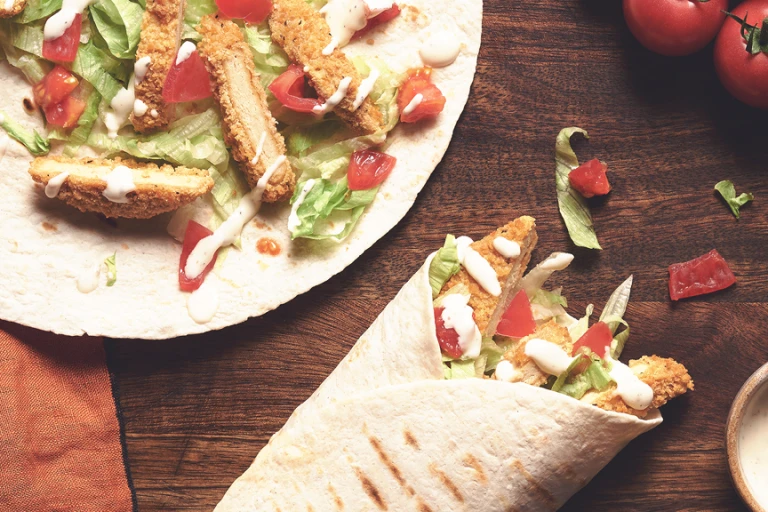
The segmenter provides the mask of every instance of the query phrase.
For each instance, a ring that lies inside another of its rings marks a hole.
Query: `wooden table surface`
[[[630,358],[649,353],[673,357],[687,365],[696,382],[696,390],[664,407],[665,423],[631,443],[563,510],[745,510],[729,480],[724,447],[724,428],[731,401],[746,378],[768,358],[768,294],[766,249],[768,240],[768,147],[766,113],[750,110],[728,97],[716,78],[709,48],[690,58],[668,59],[647,52],[632,38],[623,21],[620,0],[489,0],[485,6],[483,43],[472,93],[447,155],[402,223],[340,275],[264,317],[219,332],[162,342],[108,341],[109,368],[114,372],[124,419],[128,458],[141,512],[160,510],[210,511],[270,437],[327,376],[372,321],[448,232],[479,237],[521,213],[537,217],[540,242],[534,256],[540,259],[555,250],[571,250],[578,256],[570,270],[557,275],[557,283],[565,288],[573,312],[581,312],[589,301],[601,308],[611,291],[630,273],[636,277],[627,318],[633,330],[625,355]],[[592,139],[576,146],[581,160],[598,157],[609,162],[613,193],[592,209],[603,252],[577,250],[570,244],[556,205],[553,154],[555,137],[561,128],[574,125],[588,129]],[[667,292],[667,265],[698,256],[716,247],[737,275],[738,284],[724,292],[672,305]],[[728,178],[758,197],[738,222],[713,192],[715,182]]]

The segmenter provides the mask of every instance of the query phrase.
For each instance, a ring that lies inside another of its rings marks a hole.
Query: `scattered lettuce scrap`
[[[10,118],[0,110],[0,127],[6,131],[8,135],[25,146],[30,153],[36,156],[45,156],[50,150],[50,145],[49,141],[40,135],[36,130],[31,132],[14,120]]]
[[[446,237],[444,245],[436,254],[431,262],[428,274],[431,288],[432,288],[433,298],[437,296],[445,284],[454,275],[460,270],[460,263],[458,257],[458,252],[454,236],[449,234]]]
[[[611,346],[611,355],[614,359],[618,359],[630,334],[630,329],[628,324],[623,319],[630,297],[631,289],[633,282],[633,276],[630,276],[615,290],[609,298],[601,314],[599,320],[607,324],[614,335],[614,339]],[[617,335],[616,332],[621,324],[627,328]]]
[[[552,390],[573,397],[571,398],[580,399],[590,390],[595,389],[602,392],[610,384],[611,379],[604,366],[603,360],[596,356],[592,356],[590,364],[585,371],[575,376],[570,376],[574,369],[581,364],[584,358],[574,358],[572,362],[566,371],[558,377],[552,386]]]
[[[736,219],[740,219],[740,207],[753,200],[754,199],[754,195],[750,193],[743,193],[736,197],[735,185],[729,180],[724,180],[717,183],[714,188],[723,197]]]
[[[107,268],[107,286],[112,287],[116,283],[117,279],[116,256],[116,251],[113,255],[105,259],[104,262]]]

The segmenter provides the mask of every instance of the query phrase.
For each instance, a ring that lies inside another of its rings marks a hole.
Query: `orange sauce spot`
[[[259,253],[263,254],[267,254],[272,256],[276,256],[280,254],[281,249],[279,244],[274,239],[267,237],[263,237],[258,240],[256,247]]]

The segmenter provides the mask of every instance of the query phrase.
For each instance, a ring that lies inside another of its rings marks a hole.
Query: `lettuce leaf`
[[[186,5],[183,31],[181,39],[186,40],[201,41],[201,36],[195,29],[205,15],[217,13],[218,9],[215,0],[187,0]]]
[[[28,24],[35,21],[41,20],[50,16],[61,9],[63,2],[62,0],[29,0],[23,12],[13,20],[20,24]]]
[[[351,59],[356,68],[362,77],[367,77],[373,69],[376,69],[380,74],[370,94],[370,98],[382,113],[384,121],[384,133],[389,132],[395,127],[399,120],[400,111],[397,105],[398,90],[404,80],[404,75],[396,73],[389,68],[385,62],[377,58],[364,58],[360,55]]]
[[[750,193],[743,193],[736,197],[735,185],[729,180],[724,180],[717,183],[714,188],[721,195],[737,220],[740,218],[740,207],[751,201],[754,199],[754,195]]]
[[[610,377],[604,366],[603,361],[599,357],[593,356],[589,365],[583,373],[572,377],[571,374],[575,368],[582,362],[583,358],[575,358],[566,371],[558,377],[551,389],[554,391],[570,396],[576,399],[581,399],[588,391],[593,390],[601,391],[607,388],[611,381]]]
[[[591,214],[585,199],[571,187],[568,177],[571,171],[580,165],[570,143],[570,139],[574,133],[579,133],[588,139],[588,133],[583,129],[576,127],[562,129],[557,137],[555,150],[556,172],[556,184],[558,203],[560,213],[566,225],[570,238],[576,246],[601,250],[593,225]]]
[[[630,297],[631,288],[633,283],[633,276],[630,276],[612,293],[601,313],[599,320],[606,323],[614,335],[614,341],[612,344],[612,358],[618,359],[629,336],[629,325],[623,319]],[[627,328],[616,336],[616,332],[622,324]]]
[[[107,268],[107,281],[106,286],[111,287],[116,283],[117,279],[116,256],[116,251],[113,255],[105,259],[104,262]]]
[[[476,376],[475,360],[469,359],[471,360],[455,360],[447,363],[444,369],[444,376],[446,380],[475,378]]]
[[[8,135],[25,146],[32,155],[39,156],[45,156],[50,150],[50,144],[48,140],[44,138],[35,130],[31,132],[25,128],[19,123],[9,117],[2,111],[0,111],[0,127],[6,131]]]
[[[429,279],[433,294],[433,298],[437,297],[443,287],[448,280],[460,270],[460,263],[458,257],[458,252],[455,241],[455,237],[450,234],[446,236],[444,245],[436,254],[430,263],[429,274]]]
[[[110,53],[118,59],[131,59],[135,58],[136,49],[139,43],[143,13],[144,9],[138,4],[129,0],[101,0],[91,5],[89,9],[92,21],[106,45]]]
[[[589,304],[586,309],[585,316],[579,319],[578,322],[569,328],[569,334],[572,340],[577,340],[586,333],[589,327],[589,320],[594,310],[594,306],[591,304]]]
[[[276,78],[286,70],[290,64],[290,60],[283,50],[273,42],[268,24],[265,22],[258,25],[247,25],[244,29],[245,38],[252,52],[255,66],[264,87],[268,87],[272,82]]]

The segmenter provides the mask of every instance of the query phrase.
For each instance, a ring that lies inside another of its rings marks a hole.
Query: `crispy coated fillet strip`
[[[283,48],[293,62],[308,68],[309,81],[320,97],[327,99],[334,94],[345,77],[352,77],[352,82],[346,96],[336,108],[335,113],[355,130],[362,133],[371,134],[381,130],[383,121],[382,114],[368,97],[356,111],[352,106],[362,79],[356,69],[342,51],[337,48],[328,56],[322,54],[323,49],[331,42],[330,29],[323,16],[309,4],[303,0],[274,0],[274,9],[269,19],[269,23],[273,40]]]
[[[525,354],[525,348],[528,341],[535,338],[546,340],[559,346],[569,354],[571,353],[573,344],[567,328],[559,325],[553,320],[550,321],[538,327],[533,334],[521,339],[514,347],[506,352],[503,357],[513,365],[517,372],[512,382],[523,382],[535,386],[540,386],[546,383],[549,375],[541,371],[534,361]]]
[[[612,383],[607,389],[601,392],[592,391],[586,394],[581,400],[606,410],[630,414],[641,418],[645,417],[650,410],[659,408],[672,399],[694,389],[694,383],[687,370],[683,365],[669,358],[663,358],[655,356],[644,356],[637,360],[631,360],[628,365],[639,379],[650,386],[653,391],[653,400],[650,407],[645,410],[636,410],[629,407],[619,396],[615,394],[616,384]]]
[[[535,227],[535,218],[524,216],[516,219],[480,240],[472,243],[470,247],[476,251],[488,261],[496,272],[502,288],[502,295],[498,298],[490,294],[471,277],[464,267],[446,283],[441,293],[456,285],[462,283],[469,287],[471,296],[469,304],[474,310],[476,324],[483,335],[489,336],[495,334],[496,327],[501,316],[513,298],[513,292],[516,288],[530,260],[531,253],[537,241],[537,235]],[[493,240],[498,237],[502,237],[517,242],[521,248],[521,253],[519,257],[508,260],[498,253],[493,246]]]
[[[27,0],[15,0],[9,10],[4,8],[4,7],[0,7],[0,18],[9,18],[15,16],[23,11],[26,6]],[[3,6],[6,2],[2,1]]]
[[[134,161],[117,159],[111,160],[86,158],[78,159],[59,157],[44,157],[33,160],[29,172],[35,182],[45,185],[54,177],[66,171],[70,174],[62,186],[57,197],[72,206],[84,212],[97,212],[109,217],[135,218],[144,219],[175,210],[210,191],[214,184],[208,171],[183,167],[174,168],[169,165],[158,166],[154,164],[139,163]],[[117,166],[125,166],[131,169],[136,190],[127,195],[129,202],[124,204],[111,202],[102,195],[107,185],[105,179]]]
[[[141,37],[136,56],[136,62],[145,56],[151,59],[147,73],[143,80],[135,85],[135,98],[147,104],[147,113],[139,117],[132,114],[131,121],[137,131],[143,133],[166,128],[172,119],[173,106],[165,104],[162,94],[167,75],[177,55],[183,27],[185,0],[147,0],[141,28]],[[154,110],[158,115],[151,115]]]
[[[225,140],[231,148],[233,157],[239,164],[251,187],[255,187],[259,179],[278,157],[286,153],[283,137],[277,132],[276,123],[267,104],[266,95],[254,66],[252,54],[239,27],[231,21],[212,16],[205,16],[197,29],[203,37],[199,47],[200,53],[213,80],[215,97],[222,110]],[[290,198],[295,188],[295,175],[287,160],[271,177],[263,197],[265,202],[274,202]],[[260,146],[262,151],[257,155]]]

